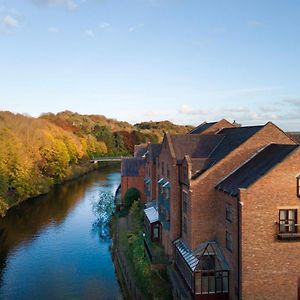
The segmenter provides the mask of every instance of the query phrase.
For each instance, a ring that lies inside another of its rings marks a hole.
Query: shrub
[[[139,199],[140,197],[140,192],[135,188],[131,188],[129,189],[128,189],[124,197],[125,202],[125,206],[126,208],[130,208],[132,206],[133,202]]]

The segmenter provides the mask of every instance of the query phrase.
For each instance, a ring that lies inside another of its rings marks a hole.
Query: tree
[[[125,194],[124,198],[125,202],[125,206],[126,208],[130,208],[132,206],[133,202],[139,200],[140,198],[140,192],[135,188],[129,188]]]

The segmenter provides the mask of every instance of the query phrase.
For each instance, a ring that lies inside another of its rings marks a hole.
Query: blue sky
[[[132,0],[0,0],[0,110],[8,110],[36,116],[44,112],[58,112],[66,109],[83,113],[94,113],[131,122],[166,119],[183,124],[197,124],[205,120],[216,120],[224,117],[247,125],[264,123],[269,120],[288,130],[300,130],[300,1],[282,0]]]

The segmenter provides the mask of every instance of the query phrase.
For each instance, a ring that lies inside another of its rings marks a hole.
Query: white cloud
[[[111,26],[110,23],[106,22],[102,22],[99,27],[101,28],[99,29],[105,30],[109,28]]]
[[[85,31],[85,35],[91,38],[94,38],[95,36],[95,34],[93,30],[89,29]]]
[[[161,112],[155,111],[149,111],[144,114],[144,115],[148,117],[157,117],[162,116]]]
[[[143,27],[145,25],[141,23],[142,24],[137,24],[139,25],[129,27],[128,31],[131,33],[137,30],[138,29]]]
[[[76,1],[74,0],[33,0],[34,2],[48,5],[53,6],[61,6],[65,7],[70,10],[74,10],[78,8],[78,5]]]
[[[60,32],[60,29],[56,27],[52,27],[48,28],[48,30],[50,33],[57,34]]]
[[[200,109],[196,109],[189,107],[191,106],[186,105],[182,105],[179,110],[179,113],[187,115],[206,115],[208,112],[206,110]]]
[[[10,28],[14,28],[18,27],[19,23],[17,19],[9,15],[8,15],[4,17],[3,17],[1,21],[1,22],[5,27]]]
[[[285,103],[291,104],[297,107],[300,107],[300,98],[287,98],[283,100]]]

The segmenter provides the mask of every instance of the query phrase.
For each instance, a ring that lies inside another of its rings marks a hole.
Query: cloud
[[[155,111],[149,111],[144,114],[146,117],[157,117],[162,116],[161,112]]]
[[[9,15],[6,15],[6,16],[2,18],[1,23],[6,27],[12,29],[10,28],[14,28],[18,27],[19,23],[17,19]]]
[[[60,32],[60,29],[55,27],[52,27],[48,28],[48,30],[50,33],[57,34]]]
[[[94,38],[95,36],[95,34],[93,30],[89,29],[84,32],[86,36],[91,37],[89,38]]]
[[[99,25],[100,29],[104,30],[108,30],[106,29],[110,28],[111,24],[110,26],[110,23],[106,22],[103,22]]]
[[[65,7],[70,10],[76,10],[78,7],[78,5],[76,1],[74,0],[32,0],[36,3],[45,4],[45,5],[54,6],[60,6]]]
[[[224,107],[223,112],[236,113],[246,113],[250,111],[248,108],[240,107],[236,107],[234,108],[225,108]]]
[[[257,20],[249,20],[247,23],[248,27],[251,28],[258,28],[263,26],[263,23]]]
[[[142,24],[137,24],[139,25],[129,27],[128,31],[131,33],[137,30],[138,29],[143,27],[145,25],[141,23]]]
[[[285,103],[291,104],[297,107],[300,107],[300,98],[286,98],[282,101]]]
[[[179,110],[180,115],[181,114],[190,115],[205,115],[209,113],[205,110],[201,109],[196,109],[189,107],[191,106],[186,105],[182,105]]]

